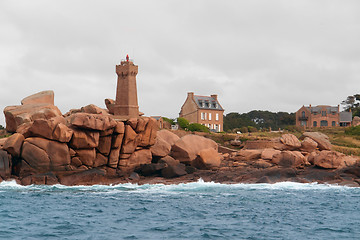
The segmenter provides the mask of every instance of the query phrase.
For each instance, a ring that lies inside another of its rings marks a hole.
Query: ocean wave
[[[197,182],[174,184],[167,185],[165,184],[146,184],[140,185],[131,183],[127,183],[112,185],[98,185],[86,186],[82,185],[76,186],[67,186],[59,184],[53,185],[33,185],[25,186],[17,184],[15,180],[6,181],[0,182],[0,192],[9,191],[20,191],[24,192],[29,191],[33,192],[37,191],[64,192],[64,191],[75,192],[113,193],[120,192],[133,192],[156,193],[168,192],[169,193],[194,192],[230,192],[233,190],[308,190],[332,190],[359,189],[349,187],[330,184],[306,183],[288,182],[282,182],[271,184],[263,183],[265,184],[248,184],[244,183],[232,184],[227,184],[212,182],[206,182],[200,178]]]

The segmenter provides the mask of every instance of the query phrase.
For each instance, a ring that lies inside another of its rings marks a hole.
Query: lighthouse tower
[[[126,118],[139,117],[139,109],[137,95],[136,76],[138,72],[138,66],[134,65],[133,61],[130,60],[128,54],[125,61],[121,61],[121,65],[116,65],[116,72],[118,76],[117,83],[117,87],[116,98],[114,106],[114,115],[120,116]]]

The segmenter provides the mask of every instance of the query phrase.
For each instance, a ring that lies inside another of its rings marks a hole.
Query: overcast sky
[[[302,105],[337,105],[349,95],[360,93],[360,1],[342,0],[335,1],[329,0],[287,0],[187,1],[118,1],[74,1],[0,0],[0,108],[20,104],[21,99],[36,92],[52,89],[55,93],[55,103],[63,113],[73,108],[79,108],[91,103],[105,108],[104,98],[115,98],[116,80],[115,65],[128,54],[140,68],[137,77],[138,94],[140,110],[147,115],[160,115],[173,118],[177,117],[188,91],[201,95],[218,94],[218,98],[226,113],[233,112],[243,113],[253,110],[262,110],[296,112]],[[4,126],[4,117],[1,113],[0,124]]]

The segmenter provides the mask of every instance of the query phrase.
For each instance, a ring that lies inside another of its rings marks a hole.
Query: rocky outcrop
[[[313,157],[313,164],[316,166],[327,169],[334,169],[346,167],[350,166],[355,165],[358,160],[358,159],[351,156],[347,156],[341,153],[333,151],[331,151],[325,150],[327,151],[322,151],[317,154]]]
[[[47,104],[54,105],[54,92],[51,90],[46,90],[48,91],[43,91],[32,95],[27,97],[20,101],[22,105],[43,104]]]
[[[318,145],[319,150],[331,150],[332,148],[332,146],[329,140],[329,137],[326,135],[322,133],[318,132],[305,132],[301,138],[299,139],[305,139],[303,138],[307,137],[315,141]]]
[[[192,163],[192,167],[193,166],[199,169],[211,169],[220,167],[221,161],[220,155],[218,153],[214,148],[207,148],[209,149],[204,149],[199,152],[197,157],[196,158]]]
[[[5,140],[7,141],[4,142],[3,149],[5,150],[14,157],[20,157],[21,153],[21,149],[25,138],[24,137],[22,134],[16,133],[14,134]]]
[[[61,111],[55,106],[50,104],[42,103],[37,104],[29,104],[18,106],[10,106],[5,108],[4,110],[6,125],[6,130],[10,132],[16,132],[17,128],[23,124],[35,121],[37,119],[50,119],[54,117],[62,116]]]
[[[182,163],[189,164],[189,165],[195,160],[197,156],[200,151],[206,149],[211,148],[217,151],[218,147],[216,143],[213,140],[205,138],[200,136],[194,135],[186,135],[175,142],[175,143],[172,147],[171,152],[171,156],[178,160]]]

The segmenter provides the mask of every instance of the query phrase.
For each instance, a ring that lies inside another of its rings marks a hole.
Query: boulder
[[[329,140],[329,137],[326,135],[322,133],[318,132],[304,132],[302,137],[300,138],[303,139],[306,137],[308,137],[315,141],[318,145],[319,150],[331,150],[332,148],[332,146]]]
[[[137,135],[137,134],[132,128],[130,125],[125,125],[125,133],[122,146],[121,153],[130,154],[131,154],[134,152],[140,141],[140,135]]]
[[[97,169],[96,168],[88,170],[87,170],[80,172],[74,173],[67,175],[60,175],[58,176],[60,184],[68,186],[79,185],[85,185],[104,184],[108,184],[108,180],[106,176],[106,171],[101,169]]]
[[[124,133],[120,134],[116,134],[112,135],[112,139],[111,148],[121,148],[123,141],[124,137]]]
[[[86,165],[88,167],[92,167],[94,164],[96,157],[96,152],[95,148],[91,149],[79,149],[75,150],[76,152],[76,156],[79,158],[83,165]]]
[[[342,168],[353,165],[358,161],[358,158],[356,158],[351,156],[347,156],[341,153],[335,151],[331,151],[325,150],[320,152],[315,156],[313,161],[315,166],[316,166],[327,169],[333,169]]]
[[[9,153],[14,157],[20,157],[21,152],[21,148],[25,138],[24,137],[22,134],[16,133],[14,134],[8,138],[7,139],[4,144],[3,149],[7,151]]]
[[[156,140],[155,144],[152,146],[150,148],[152,155],[156,157],[164,157],[170,154],[171,149],[171,145],[161,138],[158,137]]]
[[[155,144],[158,129],[158,125],[156,119],[152,118],[148,118],[148,122],[146,125],[145,130],[138,136],[141,136],[141,140],[139,144],[139,146],[146,147],[151,146]]]
[[[120,148],[116,148],[118,149],[111,149],[108,162],[108,166],[112,168],[117,168],[119,163],[120,155]]]
[[[279,154],[274,155],[272,162],[280,166],[285,167],[295,167],[293,168],[304,166],[306,163],[305,157],[298,151],[286,151],[288,150],[284,151]]]
[[[166,156],[162,158],[157,162],[160,163],[164,163],[168,165],[176,165],[180,164],[180,161],[178,160],[176,160],[170,156]]]
[[[256,160],[260,159],[263,151],[262,149],[242,149],[236,153],[235,160],[240,161],[249,161]]]
[[[185,171],[186,167],[185,165],[180,163],[181,164],[173,165],[169,165],[163,169],[161,171],[161,175],[165,178],[173,178],[182,176],[187,174],[186,169]]]
[[[301,142],[301,146],[300,150],[304,152],[308,152],[310,153],[316,150],[317,146],[318,146],[317,142],[316,142],[310,138],[309,137],[305,137],[303,141]]]
[[[90,104],[86,106],[81,108],[81,112],[93,114],[97,114],[108,115],[108,112],[106,110],[99,107],[93,104]]]
[[[39,104],[43,104],[41,103],[47,104],[54,105],[54,92],[51,90],[46,90],[48,91],[43,91],[29,96],[23,99],[21,102],[22,105]]]
[[[79,157],[74,156],[74,157],[71,158],[71,165],[76,167],[80,167],[82,164],[82,163]]]
[[[137,124],[135,130],[138,133],[145,131],[146,125],[148,122],[148,118],[140,118],[137,120]]]
[[[96,155],[96,159],[95,159],[93,167],[95,167],[104,166],[108,164],[108,158],[100,153],[97,152]]]
[[[24,185],[29,185],[34,184],[41,185],[39,184],[46,185],[54,185],[59,183],[59,182],[55,174],[51,172],[47,173],[44,173],[40,174],[30,175],[21,179],[21,184]]]
[[[165,129],[161,129],[163,130],[157,131],[157,138],[161,138],[162,139],[166,142],[171,145],[171,146],[175,144],[175,142],[179,140],[180,139],[177,135],[170,131]]]
[[[125,126],[123,122],[117,122],[117,123],[114,129],[114,132],[118,134],[124,134],[125,132]]]
[[[73,130],[72,130],[65,125],[65,119],[61,117],[56,117],[48,120],[44,119],[41,119],[35,120],[29,128],[29,129],[31,136],[43,137],[51,140],[55,140],[61,142],[69,142],[71,139],[73,134]]]
[[[37,119],[49,119],[58,116],[62,116],[60,110],[55,106],[51,104],[40,103],[38,104],[29,104],[18,106],[9,106],[4,109],[5,118],[6,124],[6,130],[10,132],[16,132],[17,128],[21,125],[25,123],[31,122]]]
[[[12,166],[11,155],[6,152],[7,151],[1,150],[0,151],[0,175],[2,179],[6,179],[10,177],[11,176]]]
[[[261,154],[261,159],[267,160],[271,160],[272,159],[274,155],[281,153],[281,151],[280,150],[276,150],[272,148],[267,148],[263,150]]]
[[[360,117],[358,116],[354,116],[352,124],[353,126],[357,126],[360,125]]]
[[[204,149],[199,152],[197,158],[192,162],[192,166],[193,166],[199,169],[209,169],[216,168],[220,167],[221,161],[219,153],[215,149],[211,148],[207,149]]]
[[[32,135],[30,131],[31,130],[29,130],[32,125],[33,122],[29,122],[25,123],[19,126],[16,130],[16,132],[21,134],[26,138],[30,137]]]
[[[135,131],[136,128],[138,123],[138,119],[136,118],[130,118],[126,123],[126,124],[131,126],[134,131]]]
[[[115,120],[108,116],[106,116],[99,114],[79,113],[75,113],[75,114],[69,116],[69,122],[70,124],[79,128],[94,130],[102,131],[107,130],[111,128],[113,128],[118,124]]]
[[[265,160],[261,159],[254,161],[251,165],[256,168],[263,169],[268,168],[273,166],[274,165],[269,162]]]
[[[97,150],[104,155],[107,156],[111,153],[110,152],[112,145],[112,136],[110,135],[111,136],[106,136],[100,137],[99,142],[99,146],[98,144]]]
[[[65,170],[65,167],[70,164],[70,158],[69,149],[67,144],[41,138],[34,137],[34,138],[26,138],[23,144],[21,156],[27,162],[30,167],[34,169],[38,172],[59,171]]]
[[[287,150],[295,150],[301,147],[301,143],[295,135],[291,134],[285,134],[280,137],[280,142],[284,144],[286,146]]]
[[[230,145],[231,145],[235,147],[240,147],[242,144],[243,143],[239,140],[232,140],[230,141]]]
[[[183,163],[191,164],[191,163],[197,156],[200,151],[204,149],[212,148],[217,151],[218,147],[217,143],[214,141],[210,139],[201,136],[195,135],[186,135],[178,140],[172,147],[171,152],[171,156]]]
[[[120,159],[118,168],[122,170],[124,172],[129,173],[133,171],[136,167],[138,167],[143,164],[150,164],[152,159],[151,151],[148,149],[143,149],[133,153],[128,159]]]
[[[113,99],[105,99],[105,103],[106,107],[108,110],[110,114],[114,114],[114,110],[115,102]]]
[[[144,176],[149,176],[157,174],[160,174],[161,170],[168,166],[164,163],[151,163],[149,164],[144,164],[139,167],[136,171],[137,172]]]
[[[96,148],[99,144],[99,132],[93,131],[85,131],[74,128],[73,129],[73,135],[71,140],[69,144],[72,148],[77,149],[82,149]]]

